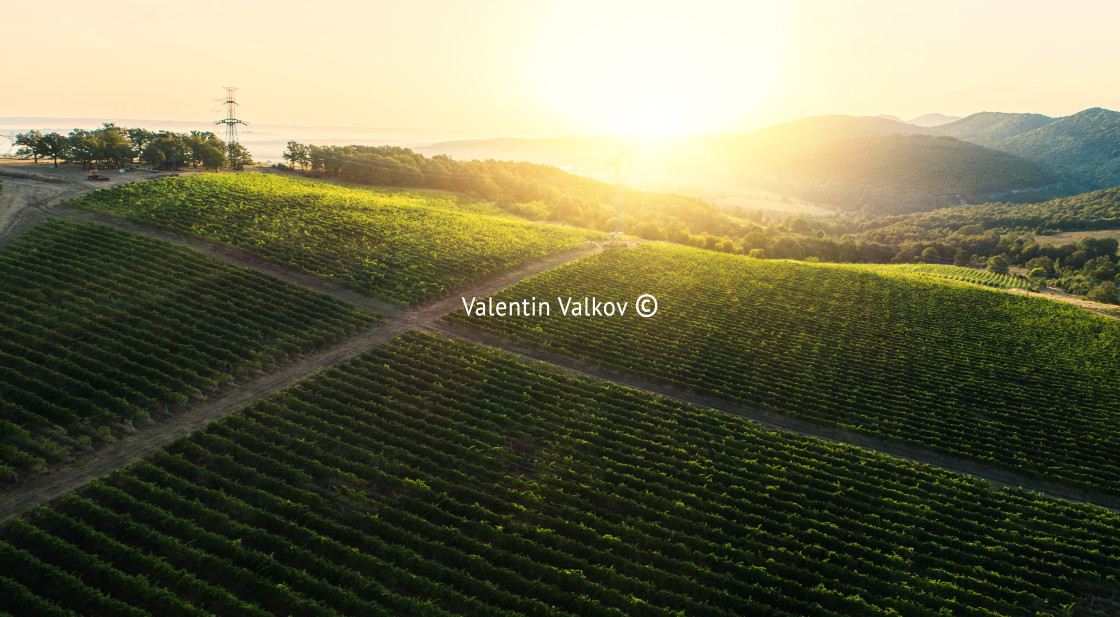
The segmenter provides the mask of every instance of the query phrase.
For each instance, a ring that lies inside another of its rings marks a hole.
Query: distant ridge
[[[1014,114],[987,112],[970,116],[956,122],[932,129],[933,133],[956,137],[1031,160],[1054,170],[1085,191],[1120,185],[1120,112],[1095,107],[1069,116],[1054,118],[1037,114]]]
[[[955,116],[949,116],[938,113],[928,113],[906,121],[907,124],[928,128],[934,127],[954,122],[962,118]]]
[[[931,133],[953,137],[988,147],[996,148],[999,144],[1011,138],[1053,123],[1056,119],[1045,115],[1029,113],[980,112],[966,117],[955,122],[932,128]]]
[[[1061,177],[1040,165],[1013,155],[949,137],[914,134],[881,134],[836,141],[776,164],[774,170],[807,198],[829,203],[853,210],[866,207],[872,213],[891,214],[928,210],[946,206],[987,201],[993,196],[1008,195],[1025,190],[1043,191],[1061,188]]]

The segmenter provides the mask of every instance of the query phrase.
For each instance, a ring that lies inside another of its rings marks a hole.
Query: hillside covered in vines
[[[468,316],[462,309],[450,317],[456,322],[739,403],[898,440],[1091,490],[1120,495],[1120,390],[1107,386],[1120,379],[1120,323],[1070,305],[880,268],[749,259],[664,244],[610,250],[534,277],[493,296],[495,300],[568,297],[634,302],[642,293],[657,296],[658,314],[645,319],[631,312],[616,318],[576,318],[560,315],[520,317]]]
[[[0,612],[45,615],[560,615],[765,615],[1054,615],[1091,606],[1097,615],[1112,614],[1120,567],[1120,521],[1106,509],[1049,500],[820,440],[762,430],[737,419],[517,360],[506,354],[414,332],[252,406],[46,507],[33,509],[0,529]]]
[[[603,234],[583,229],[525,221],[477,200],[445,193],[391,189],[365,189],[266,174],[224,174],[186,177],[136,183],[96,192],[72,202],[75,207],[119,216],[138,223],[215,241],[268,261],[328,278],[379,298],[403,305],[440,295],[486,276],[537,258],[576,247]]]
[[[115,437],[113,433],[180,410],[183,403],[199,399],[274,362],[320,347],[376,320],[376,316],[318,293],[163,242],[102,227],[49,219],[0,251],[0,431],[0,486],[8,485],[26,468],[60,461]]]

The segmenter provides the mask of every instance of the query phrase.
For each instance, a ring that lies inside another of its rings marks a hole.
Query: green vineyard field
[[[644,244],[637,248],[611,250],[534,277],[493,296],[496,301],[569,296],[633,302],[640,294],[655,294],[661,310],[651,319],[629,314],[614,318],[571,318],[554,309],[550,317],[469,317],[460,309],[450,320],[720,398],[926,447],[1092,491],[1120,494],[1120,388],[1120,323],[1066,304],[909,275],[888,276],[860,267],[749,259],[665,244]]]
[[[464,343],[411,333],[280,393],[53,503],[27,512],[0,529],[0,611],[16,614],[211,615],[831,615],[1035,615],[1094,606],[1094,614],[1111,614],[1120,568],[1120,519],[1104,509],[1047,500],[820,440],[761,430],[746,422],[550,368]]]
[[[170,410],[266,364],[318,347],[378,318],[325,296],[244,268],[232,266],[175,245],[102,227],[49,219],[0,251],[0,445],[0,484],[14,480],[16,470],[59,460],[112,436],[113,425],[149,419],[152,412]]]
[[[882,274],[896,274],[927,277],[935,279],[968,283],[1000,289],[1029,289],[1033,286],[1028,280],[1018,277],[965,267],[935,264],[880,264],[871,265],[845,266],[865,269]]]
[[[501,212],[496,207],[453,194],[413,190],[350,188],[327,183],[263,174],[195,176],[137,183],[96,192],[70,203],[76,207],[119,216],[138,223],[216,241],[268,261],[328,278],[387,301],[407,304],[434,297],[488,275],[549,254],[576,247],[603,234],[582,229],[530,222]]]

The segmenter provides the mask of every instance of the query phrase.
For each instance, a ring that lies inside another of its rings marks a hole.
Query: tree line
[[[247,149],[239,144],[228,145],[213,133],[206,131],[191,131],[187,133],[120,127],[112,123],[106,123],[100,128],[91,130],[75,128],[65,135],[56,132],[46,133],[34,130],[17,135],[15,143],[19,147],[15,156],[32,159],[36,164],[41,159],[51,159],[56,166],[62,161],[71,164],[80,164],[83,169],[126,167],[138,161],[156,168],[173,170],[185,167],[216,169],[227,166],[237,169],[253,162]]]
[[[710,250],[768,258],[809,259],[824,261],[886,262],[898,249],[858,240],[847,234],[854,228],[829,221],[798,218],[767,222],[747,220],[743,213],[727,213],[698,198],[628,189],[620,193],[615,186],[542,164],[492,160],[457,161],[446,155],[424,156],[407,148],[388,146],[317,146],[290,141],[283,156],[291,169],[301,169],[309,176],[334,178],[350,183],[445,190],[466,194],[492,202],[510,212],[529,219],[558,222],[607,232],[620,214],[624,218],[626,233],[650,240],[664,240]],[[625,200],[624,208],[615,208],[619,200]]]

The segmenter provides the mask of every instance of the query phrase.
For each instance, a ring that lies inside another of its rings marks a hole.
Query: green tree
[[[914,254],[910,251],[904,250],[900,250],[891,260],[892,263],[900,264],[905,263],[912,263],[914,260]]]
[[[74,129],[68,135],[69,147],[63,157],[69,162],[80,162],[83,169],[91,169],[94,158],[94,146],[92,134],[90,131],[82,129]]]
[[[57,166],[59,157],[64,157],[69,147],[69,138],[56,132],[52,132],[42,136],[40,143],[40,149],[43,157],[52,157],[55,166]]]
[[[216,171],[227,163],[224,149],[209,143],[205,143],[200,146],[196,152],[200,158],[200,162],[204,168],[214,169]]]
[[[97,161],[112,167],[122,167],[131,163],[134,155],[132,146],[123,129],[111,123],[105,123],[102,128],[94,130],[91,134],[93,160]]]
[[[242,169],[246,165],[252,165],[253,163],[250,153],[244,146],[238,143],[234,143],[227,146],[227,151],[228,163],[231,169],[238,170]]]
[[[33,158],[33,162],[37,164],[38,159],[41,155],[41,143],[43,136],[39,130],[33,130],[26,133],[17,134],[14,144],[21,147],[16,151],[16,156],[25,158],[29,157]]]
[[[125,129],[124,133],[132,148],[134,154],[137,158],[141,156],[148,143],[156,137],[156,133],[147,129],[138,128]]]
[[[225,143],[212,132],[192,131],[188,136],[182,136],[188,151],[186,155],[193,167],[201,164],[205,167],[219,167],[225,162]],[[215,149],[220,153],[222,162],[216,166],[213,164],[217,157],[213,154]]]
[[[755,248],[750,250],[748,257],[752,258],[761,259],[765,259],[765,250],[761,248]]]
[[[940,261],[940,255],[936,248],[932,247],[928,247],[922,251],[921,256],[922,260],[928,263],[932,263]]]
[[[1054,273],[1054,261],[1049,257],[1045,256],[1041,256],[1032,259],[1026,262],[1025,267],[1029,270],[1033,270],[1037,268],[1041,268],[1048,274]]]
[[[311,155],[310,148],[306,145],[300,143],[293,140],[288,142],[287,149],[282,155],[284,159],[289,160],[293,168],[298,164],[304,170],[311,162]]]
[[[191,148],[185,136],[171,132],[161,131],[148,145],[142,155],[142,160],[148,164],[176,169],[182,164],[190,162],[191,156]]]
[[[1114,283],[1110,282],[1104,282],[1091,289],[1086,296],[1087,299],[1092,301],[1113,304],[1120,304],[1120,291]]]
[[[967,266],[971,259],[971,255],[968,250],[962,249],[958,249],[954,256],[954,265],[959,266]]]
[[[1005,256],[1001,255],[994,255],[987,260],[987,270],[997,274],[1003,274],[1005,275],[1009,273],[1009,262]]]

